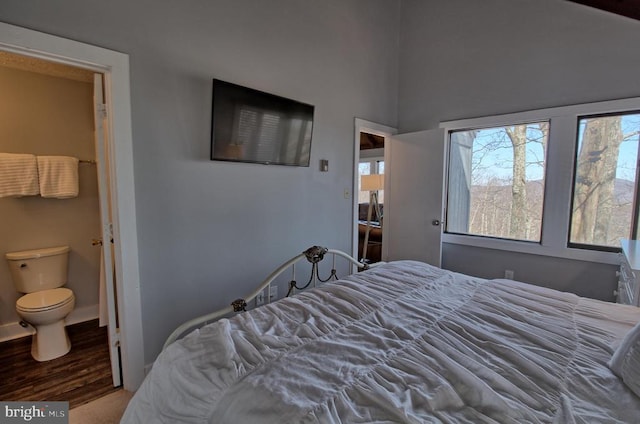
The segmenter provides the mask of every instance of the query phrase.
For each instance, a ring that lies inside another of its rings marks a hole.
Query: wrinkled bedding
[[[507,280],[482,280],[412,261],[399,261],[386,264],[206,326],[189,334],[163,351],[123,415],[122,423],[521,423],[640,423],[640,401],[605,365],[624,335],[640,318],[639,308],[590,300],[570,294]]]

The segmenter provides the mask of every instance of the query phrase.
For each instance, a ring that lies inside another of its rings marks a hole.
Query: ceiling
[[[640,20],[640,0],[568,0],[570,1],[592,7],[612,13],[627,17],[633,19]]]
[[[377,149],[384,147],[384,137],[369,133],[361,132],[360,135],[360,150]]]
[[[0,51],[0,66],[22,70],[46,75],[55,77],[59,77],[78,81],[92,83],[93,81],[93,72],[84,69],[44,60],[3,51]]]

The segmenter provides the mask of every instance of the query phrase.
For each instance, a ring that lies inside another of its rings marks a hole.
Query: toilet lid
[[[62,305],[72,300],[74,296],[72,290],[65,288],[56,288],[27,294],[19,298],[16,303],[17,308],[25,311],[32,310],[45,310],[54,308]]]

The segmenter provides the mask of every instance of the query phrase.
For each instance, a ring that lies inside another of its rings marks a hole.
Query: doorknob
[[[436,219],[435,218],[432,222],[432,225],[435,226],[439,226],[443,223],[440,220]]]

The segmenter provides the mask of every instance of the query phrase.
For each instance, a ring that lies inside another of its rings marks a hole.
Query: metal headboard
[[[230,305],[224,308],[188,321],[176,328],[167,339],[164,345],[163,350],[190,330],[219,319],[231,313],[245,311],[248,303],[256,298],[266,289],[270,293],[271,284],[290,267],[292,275],[286,297],[294,294],[296,290],[303,290],[311,286],[315,287],[318,282],[326,282],[333,279],[337,281],[336,260],[340,256],[359,269],[365,270],[375,265],[358,261],[348,254],[338,250],[317,246],[312,246],[284,263],[276,269],[252,292],[248,296],[234,300]],[[305,259],[312,265],[308,281],[300,287],[295,277],[296,263]],[[332,255],[332,268],[328,277],[321,279],[318,265],[327,255]],[[270,296],[267,296],[267,303],[271,301]]]

